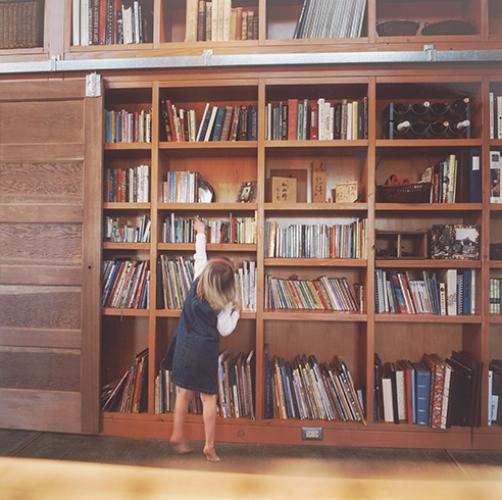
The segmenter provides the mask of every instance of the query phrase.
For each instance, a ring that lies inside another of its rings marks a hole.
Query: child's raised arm
[[[206,243],[205,224],[200,219],[196,218],[194,222],[194,228],[196,232],[196,236],[194,260],[194,280],[199,277],[202,272],[207,264]]]
[[[229,303],[226,307],[219,312],[217,318],[217,328],[219,333],[223,336],[227,336],[231,334],[234,330],[240,317],[239,311],[233,303]]]

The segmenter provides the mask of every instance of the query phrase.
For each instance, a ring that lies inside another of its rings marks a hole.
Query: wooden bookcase
[[[146,347],[150,348],[148,413],[143,414],[103,413],[102,434],[147,437],[168,437],[171,428],[172,414],[154,414],[154,379],[177,322],[179,311],[155,308],[156,260],[161,254],[190,256],[193,251],[193,244],[167,244],[160,241],[161,222],[166,214],[226,216],[230,213],[257,217],[257,245],[209,245],[208,252],[230,255],[235,261],[256,260],[258,273],[257,312],[243,314],[236,332],[221,342],[221,347],[233,353],[256,351],[256,420],[218,418],[217,438],[226,441],[301,444],[301,427],[318,425],[324,429],[324,445],[484,448],[501,448],[502,428],[487,426],[487,366],[491,358],[502,356],[502,319],[488,314],[488,277],[501,274],[501,263],[489,260],[488,248],[501,223],[499,206],[489,204],[488,150],[492,147],[502,148],[499,141],[489,139],[488,116],[488,92],[501,86],[491,67],[475,70],[465,65],[452,77],[446,68],[423,71],[416,77],[386,67],[374,72],[363,68],[353,77],[352,72],[303,70],[300,74],[262,70],[251,80],[246,72],[227,71],[212,75],[182,72],[137,75],[105,75],[105,101],[153,109],[152,144],[104,147],[104,169],[127,166],[140,161],[151,166],[151,196],[149,204],[104,204],[104,214],[130,211],[136,214],[149,213],[152,223],[151,244],[103,244],[103,257],[129,255],[151,260],[150,310],[103,310],[102,349],[102,383],[108,382],[126,369],[135,354]],[[481,402],[482,426],[478,428],[451,428],[443,432],[416,425],[378,423],[373,421],[373,353],[378,352],[384,361],[420,358],[424,352],[436,352],[443,357],[458,349],[470,350],[484,366]],[[264,352],[291,360],[296,354],[313,353],[323,362],[338,354],[348,363],[357,386],[364,388],[367,425],[341,422],[264,419]],[[476,313],[470,316],[451,316],[374,314],[375,273],[375,269],[475,269],[477,280]],[[322,98],[336,99],[368,97],[368,139],[353,141],[266,141],[265,104],[291,98]],[[429,204],[375,203],[376,186],[397,169],[408,178],[419,176],[423,169],[452,152],[460,154],[472,147],[482,148],[483,203]],[[367,259],[291,259],[265,258],[264,227],[267,220],[323,219],[368,218]],[[401,100],[452,98],[466,94],[474,100],[472,139],[424,140],[386,140],[381,127],[383,109],[391,99]],[[223,104],[252,103],[258,105],[258,141],[207,143],[166,143],[158,100],[167,98],[201,113],[205,103]],[[479,223],[482,236],[480,261],[387,260],[374,258],[375,230],[430,228],[433,223]],[[263,301],[265,274],[284,278],[294,273],[303,279],[323,275],[348,277],[351,282],[364,283],[366,308],[360,313],[265,311]],[[265,196],[265,183],[270,168],[304,168],[313,160],[322,160],[329,178],[359,181],[361,200],[353,204],[313,203],[272,204]],[[208,205],[159,203],[161,174],[168,170],[198,170],[215,186],[216,202]],[[240,184],[247,179],[259,183],[256,204],[239,204],[234,201]],[[202,438],[200,417],[188,416],[189,438]]]

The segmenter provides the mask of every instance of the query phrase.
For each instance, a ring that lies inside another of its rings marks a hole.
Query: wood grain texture
[[[46,329],[35,327],[18,327],[9,326],[5,327],[0,327],[0,346],[6,346],[29,347],[39,347],[69,349],[80,349],[81,345],[81,330],[77,329]]]
[[[80,350],[69,350],[40,348],[0,347],[0,387],[5,388],[64,391],[76,392],[80,391]]]
[[[3,428],[22,429],[27,429],[54,432],[68,432],[77,433],[81,432],[80,419],[80,392],[46,391],[23,389],[2,389],[0,391],[0,399],[2,403],[0,407],[0,421]]]
[[[48,286],[10,286],[0,285],[0,326],[53,328],[76,329],[81,328],[81,292],[80,287]]]
[[[82,162],[69,161],[67,162],[36,162],[30,163],[0,162],[0,203],[47,203],[49,199],[53,203],[68,203],[72,204],[79,203],[82,199],[82,183],[83,167]]]
[[[73,266],[55,265],[50,264],[40,265],[12,264],[13,263],[4,264],[0,263],[0,283],[7,285],[82,285],[82,269],[80,265]]]
[[[10,223],[8,224],[0,224],[0,262],[37,264],[46,263],[73,265],[80,263],[82,258],[82,226],[78,224],[20,224]]]

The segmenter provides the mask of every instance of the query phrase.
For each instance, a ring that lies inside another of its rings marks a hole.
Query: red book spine
[[[314,100],[311,105],[311,109],[310,130],[310,139],[313,140],[317,140],[318,138],[318,103]]]
[[[288,99],[288,140],[296,140],[297,138],[298,111],[298,99]]]
[[[413,424],[413,419],[412,398],[411,375],[411,368],[407,365],[404,370],[405,376],[405,384],[406,398],[407,412],[406,410],[407,418],[407,424]]]
[[[99,41],[100,45],[104,45],[106,42],[106,32],[107,10],[107,0],[100,0],[99,9]]]
[[[179,142],[180,138],[177,136],[177,132],[174,124],[174,120],[172,104],[170,100],[165,100],[170,128],[172,136],[172,140],[178,140]]]

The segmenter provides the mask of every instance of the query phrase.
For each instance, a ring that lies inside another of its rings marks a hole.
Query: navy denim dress
[[[183,388],[208,394],[217,394],[218,388],[217,372],[218,368],[219,342],[219,333],[217,329],[217,311],[213,311],[206,300],[199,300],[196,295],[198,278],[193,283],[184,303],[183,309],[175,333],[175,345],[169,349],[173,350],[172,369],[173,380],[176,385]]]

